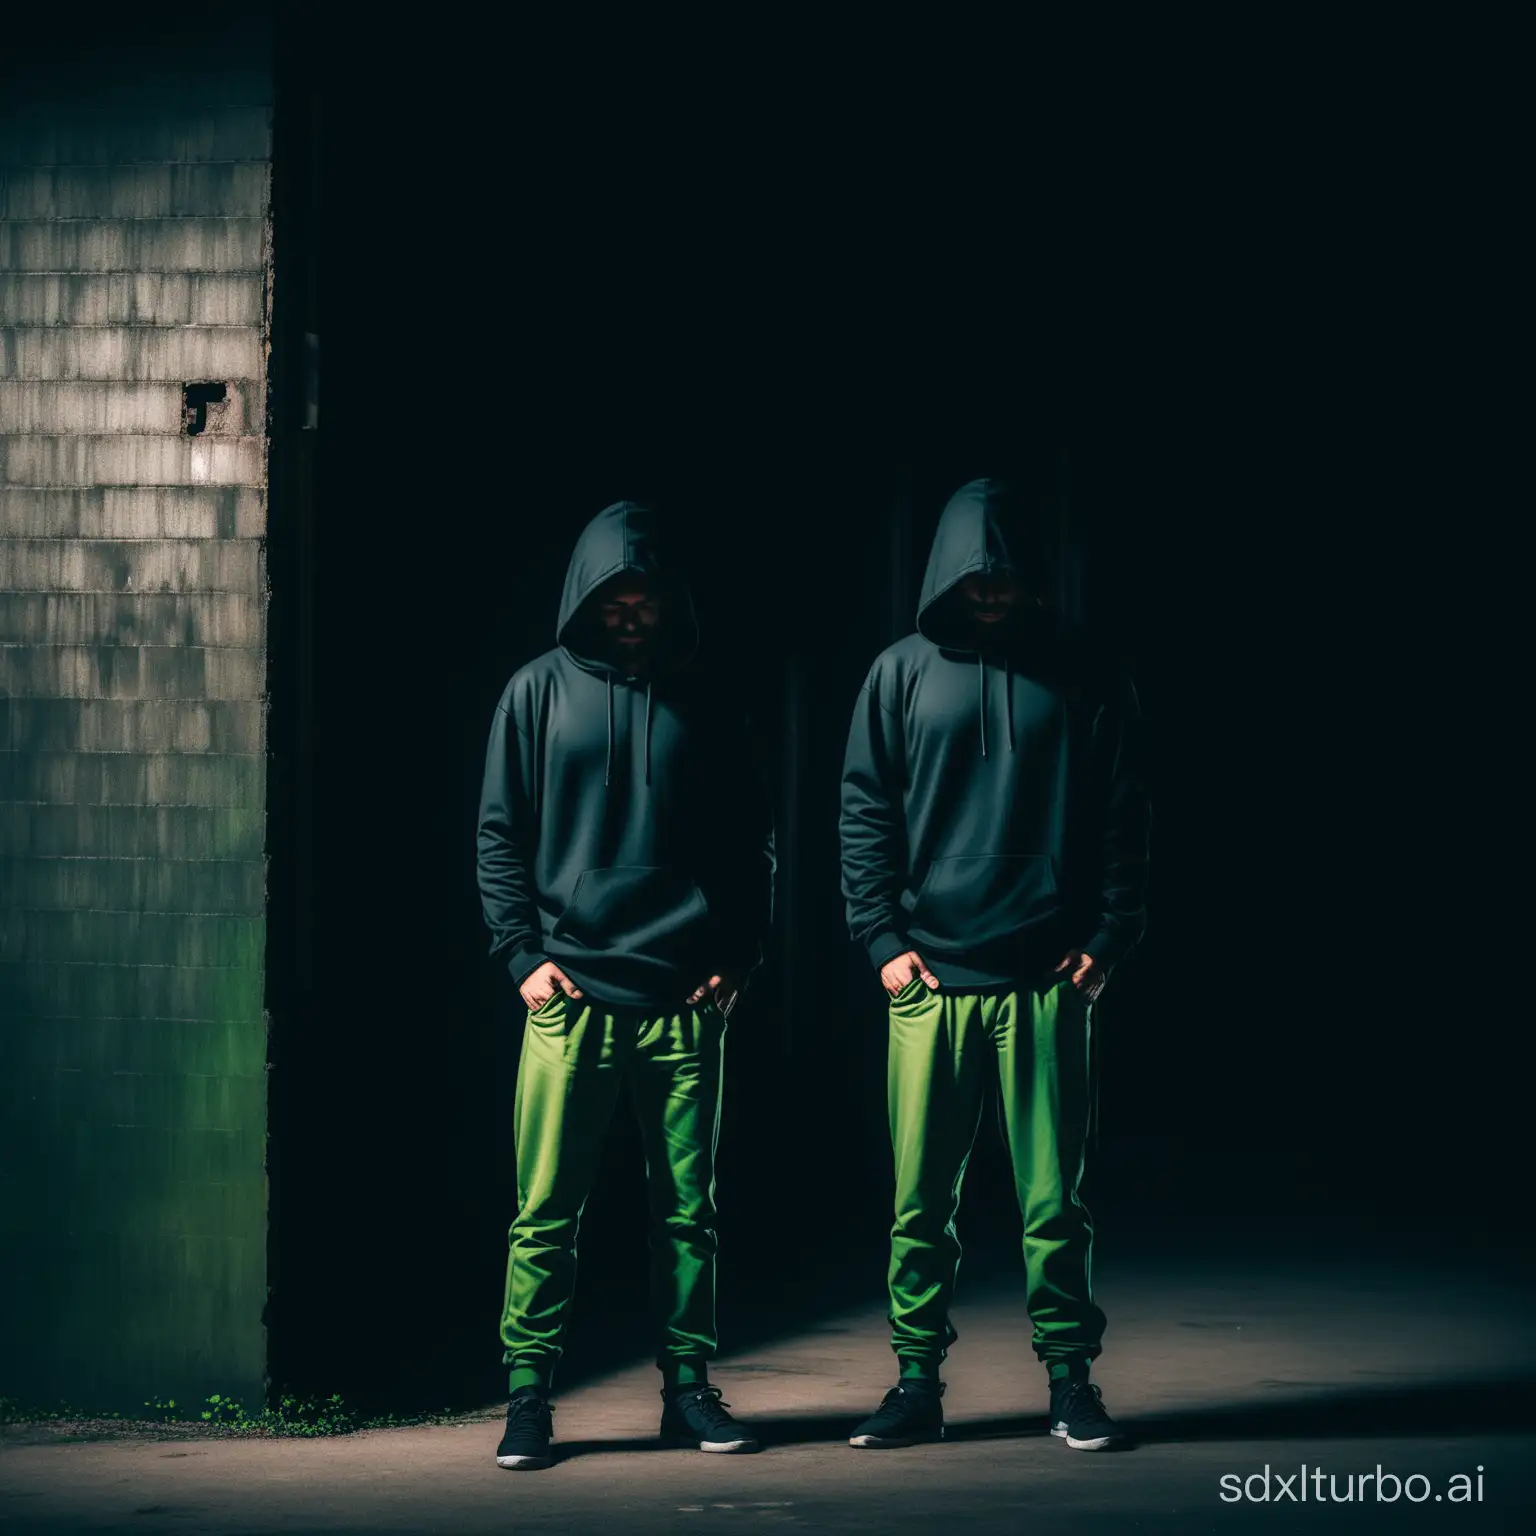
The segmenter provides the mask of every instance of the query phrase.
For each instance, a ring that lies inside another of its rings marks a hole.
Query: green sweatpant
[[[933,1374],[957,1336],[949,1315],[961,1254],[955,1223],[962,1183],[995,1062],[1002,1120],[1023,1220],[1023,1248],[1034,1351],[1046,1365],[1087,1363],[1099,1355],[1105,1317],[1091,1297],[1091,1217],[1078,1196],[1089,1118],[1089,1007],[1068,983],[1041,995],[1032,990],[995,993],[931,990],[916,977],[889,1005],[888,1104],[896,1174],[895,1211],[889,1271],[892,1342],[905,1374]]]
[[[575,1287],[578,1227],[622,1083],[627,1081],[645,1149],[652,1224],[651,1293],[662,1331],[656,1363],[688,1379],[716,1352],[715,1301],[716,1237],[715,1176],[725,1019],[712,1001],[665,1016],[571,1000],[561,992],[527,1017],[514,1102],[518,1208],[511,1230],[501,1334],[513,1389],[536,1379],[547,1386],[560,1356],[564,1326]]]

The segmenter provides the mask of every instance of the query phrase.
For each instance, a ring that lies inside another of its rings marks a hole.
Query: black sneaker
[[[944,1428],[942,1403],[944,1384],[908,1380],[901,1382],[886,1394],[879,1409],[857,1426],[849,1440],[850,1445],[857,1448],[897,1448],[944,1439]]]
[[[509,1402],[505,1431],[496,1453],[497,1466],[511,1470],[538,1470],[551,1466],[552,1405],[537,1387],[527,1387],[514,1392]]]
[[[662,1392],[664,1406],[660,1428],[661,1438],[670,1445],[687,1446],[709,1453],[749,1453],[759,1450],[758,1440],[728,1413],[719,1388],[705,1384]]]
[[[1064,1439],[1070,1448],[1091,1451],[1120,1449],[1127,1443],[1127,1435],[1110,1417],[1103,1406],[1100,1389],[1083,1377],[1065,1377],[1051,1383],[1050,1405],[1051,1435]]]

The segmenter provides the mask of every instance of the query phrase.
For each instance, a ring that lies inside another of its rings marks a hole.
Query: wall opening
[[[208,426],[210,409],[221,405],[228,400],[228,385],[224,382],[190,382],[183,385],[183,404],[182,417],[184,429],[189,436],[201,435]]]

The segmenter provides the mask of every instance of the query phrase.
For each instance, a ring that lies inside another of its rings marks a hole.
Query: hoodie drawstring
[[[605,787],[611,786],[614,749],[613,681],[611,675],[606,678],[607,688],[607,757],[605,767]],[[647,787],[651,782],[651,726],[653,681],[647,680],[646,707],[644,730],[644,781]]]
[[[614,736],[613,701],[613,687],[611,674],[607,678],[607,756],[605,766],[605,788],[611,784],[611,774],[613,758]]]
[[[985,664],[982,654],[978,652],[979,723],[982,757],[987,759],[986,720]],[[1011,693],[1011,660],[1005,657],[1005,701],[1008,748],[1010,752],[1014,751]]]
[[[979,651],[977,655],[978,668],[979,717],[980,729],[981,752],[984,760],[987,756],[986,731],[986,706],[984,660]]]

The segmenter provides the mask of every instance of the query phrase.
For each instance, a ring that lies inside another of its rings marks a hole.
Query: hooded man
[[[889,997],[888,1106],[897,1177],[888,1292],[899,1383],[850,1439],[854,1447],[883,1448],[943,1438],[941,1363],[957,1336],[949,1316],[961,1252],[955,1227],[962,1180],[993,1071],[1024,1225],[1023,1247],[1034,1351],[1048,1370],[1052,1432],[1077,1449],[1108,1449],[1125,1441],[1087,1377],[1106,1323],[1090,1286],[1091,1217],[1077,1195],[1090,1117],[1089,1012],[1111,970],[1143,934],[1149,810],[1134,751],[1135,693],[1046,615],[1040,577],[1002,484],[982,478],[963,486],[946,505],[932,544],[914,633],[886,649],[874,662],[855,707],[845,758],[841,806],[842,882],[850,931],[880,975]]]
[[[652,1217],[652,1294],[661,1327],[662,1435],[707,1451],[754,1451],[756,1440],[728,1414],[706,1371],[715,1353],[715,1178],[723,1041],[735,996],[759,961],[770,918],[774,857],[771,809],[753,774],[745,719],[691,664],[699,638],[691,595],[664,552],[658,520],[646,507],[623,501],[606,508],[585,528],[569,560],[553,648],[513,674],[492,717],[478,824],[478,878],[493,955],[503,958],[528,1010],[518,1072],[515,1115],[518,1212],[512,1225],[501,1335],[510,1376],[507,1427],[496,1458],[507,1469],[536,1469],[550,1465],[550,1390],[575,1281],[578,1224],[621,1085],[626,1082],[645,1145]]]

